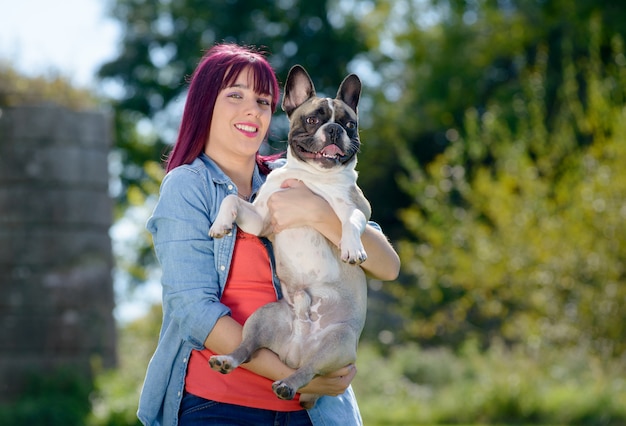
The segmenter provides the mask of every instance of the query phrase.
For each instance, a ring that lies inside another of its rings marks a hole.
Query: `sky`
[[[65,0],[61,1],[41,0],[0,0],[0,61],[6,61],[23,74],[30,76],[46,75],[52,73],[57,73],[67,78],[74,84],[81,87],[93,87],[95,72],[101,64],[115,57],[120,36],[119,25],[106,15],[106,6],[109,0]]]

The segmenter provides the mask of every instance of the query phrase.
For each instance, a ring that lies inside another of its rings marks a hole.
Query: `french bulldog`
[[[282,106],[290,122],[285,165],[270,172],[252,204],[232,194],[226,197],[209,232],[212,237],[219,238],[232,231],[234,221],[244,232],[267,237],[273,242],[277,274],[280,280],[283,298],[260,308],[249,317],[243,328],[243,342],[232,354],[212,356],[209,362],[212,368],[225,374],[247,361],[258,348],[267,348],[278,354],[281,360],[296,371],[288,377],[273,383],[273,391],[280,399],[293,399],[297,391],[318,375],[325,375],[355,362],[358,342],[365,321],[367,300],[366,277],[359,264],[368,258],[360,239],[371,213],[370,205],[357,185],[357,153],[360,148],[357,107],[361,93],[361,80],[354,74],[348,75],[340,85],[335,99],[317,97],[312,80],[303,67],[296,65],[288,73]],[[272,235],[268,214],[267,200],[286,179],[297,179],[329,203],[341,221],[342,233],[339,249],[310,226],[288,229]],[[305,408],[312,408],[320,395],[301,394],[300,403]]]

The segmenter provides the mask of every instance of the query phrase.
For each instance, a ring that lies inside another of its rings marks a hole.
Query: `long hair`
[[[272,94],[271,110],[273,114],[277,107],[280,95],[278,82],[274,71],[262,52],[252,47],[247,47],[229,43],[215,45],[204,54],[198,65],[192,74],[177,140],[167,160],[166,168],[168,172],[174,168],[184,164],[191,164],[203,151],[208,137],[215,104],[218,93],[235,82],[241,72],[249,67],[253,71],[254,79],[254,89],[257,94]],[[262,173],[266,174],[270,171],[266,164],[267,161],[279,157],[273,156],[264,157],[257,153],[256,160]]]

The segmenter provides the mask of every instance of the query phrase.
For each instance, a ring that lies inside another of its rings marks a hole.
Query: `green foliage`
[[[416,202],[401,215],[412,238],[400,245],[404,268],[415,280],[412,286],[394,286],[393,291],[407,318],[407,337],[456,344],[472,336],[486,344],[495,336],[533,346],[580,346],[607,356],[619,356],[626,351],[624,340],[626,319],[623,259],[625,254],[626,228],[622,225],[626,214],[626,172],[622,165],[626,160],[624,140],[624,64],[621,38],[615,36],[612,67],[605,69],[599,59],[599,45],[592,42],[588,61],[578,63],[576,67],[564,56],[565,72],[551,114],[547,114],[545,101],[548,54],[542,52],[536,66],[525,69],[524,93],[518,93],[512,101],[516,114],[512,123],[502,115],[500,105],[492,104],[481,114],[474,110],[468,110],[464,132],[438,157],[424,168],[404,156],[410,176],[402,184]]]
[[[279,74],[285,76],[292,64],[299,63],[309,69],[326,71],[312,73],[317,88],[323,91],[330,87],[335,93],[338,82],[344,75],[347,64],[363,47],[362,34],[351,18],[340,12],[337,2],[313,2],[297,0],[273,2],[249,0],[229,1],[209,1],[187,0],[174,2],[153,0],[117,0],[110,13],[122,23],[124,36],[122,50],[118,58],[104,65],[100,71],[101,77],[121,80],[128,90],[119,105],[122,109],[139,112],[148,117],[153,117],[184,91],[185,78],[193,71],[202,52],[217,42],[228,41],[265,47],[271,54],[271,60]]]
[[[394,347],[386,357],[371,346],[361,344],[357,366],[359,370],[353,384],[366,425],[469,424],[620,425],[626,421],[626,393],[625,364],[617,361],[606,362],[580,351],[557,350],[529,352],[522,348],[508,349],[498,343],[485,352],[478,351],[476,344],[466,343],[457,355],[448,348],[423,349],[414,344]]]
[[[69,369],[61,369],[48,373],[33,373],[27,383],[20,398],[16,401],[6,405],[0,406],[0,423],[4,426],[21,426],[25,425],[34,426],[83,426],[91,408],[89,397],[92,386],[83,376]]]

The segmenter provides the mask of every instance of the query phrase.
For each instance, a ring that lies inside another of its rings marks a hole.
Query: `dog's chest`
[[[337,280],[340,274],[339,259],[337,249],[330,245],[327,239],[310,227],[301,227],[286,230],[276,235],[274,243],[278,274],[282,277],[289,277],[292,283],[331,282]]]

